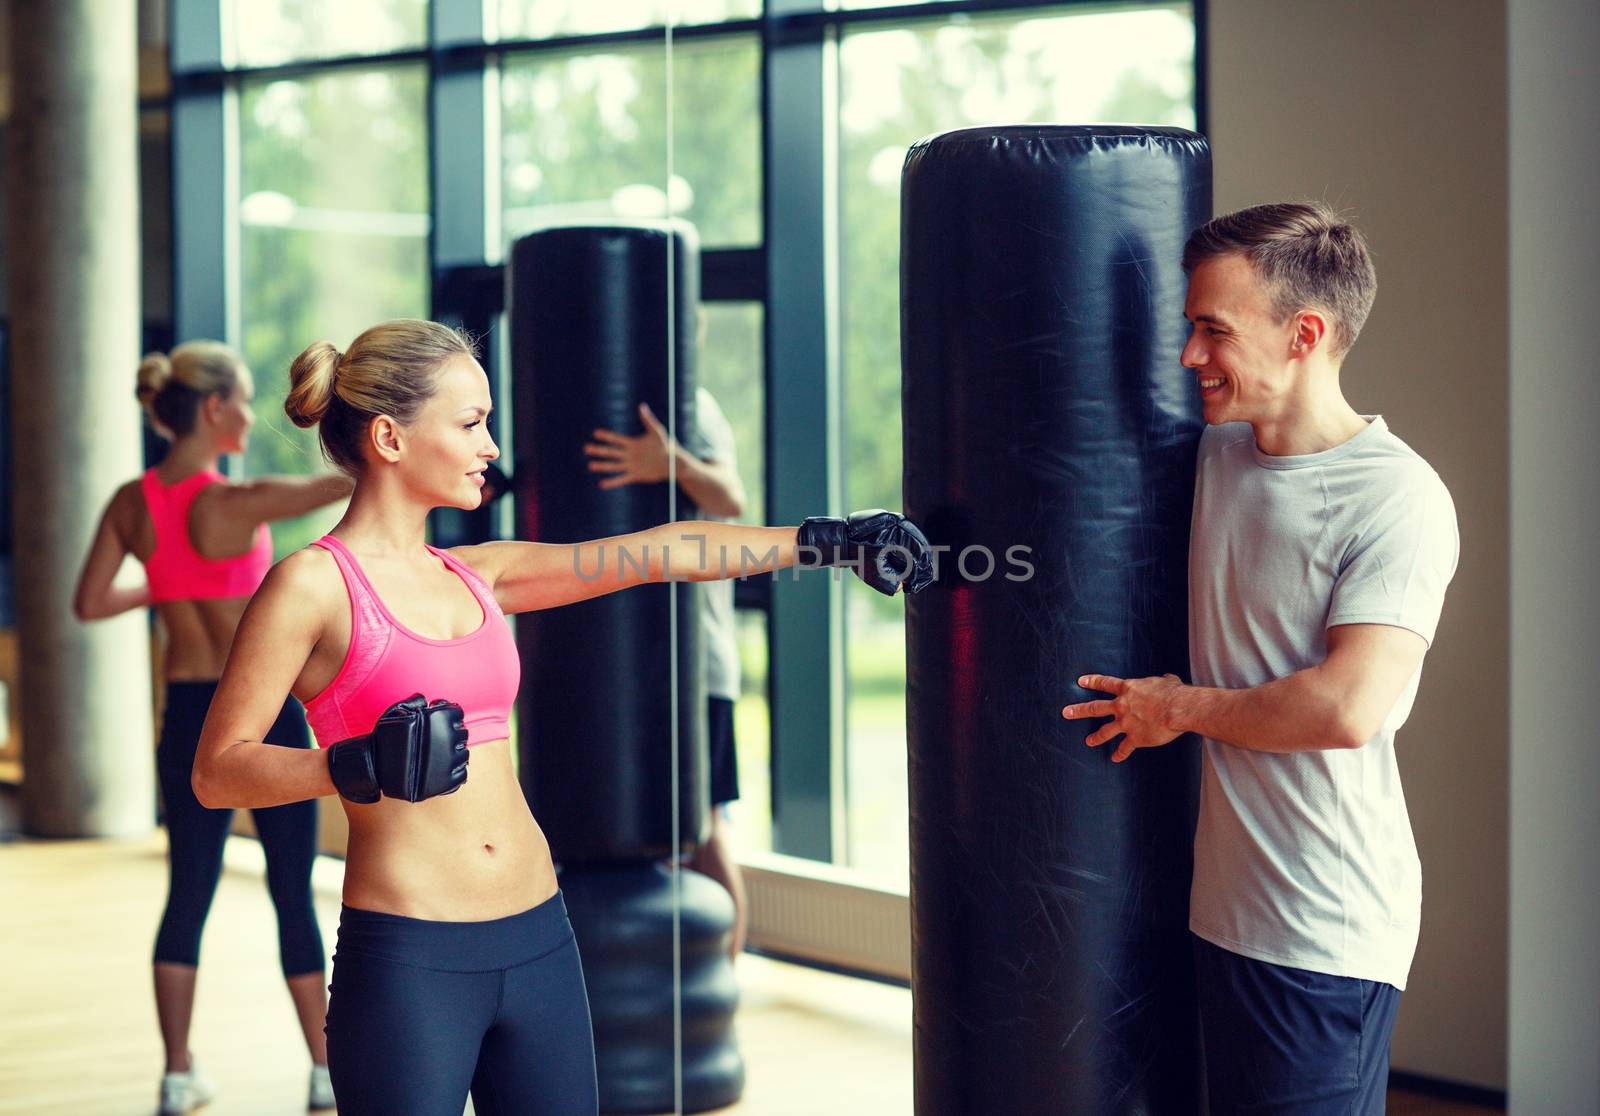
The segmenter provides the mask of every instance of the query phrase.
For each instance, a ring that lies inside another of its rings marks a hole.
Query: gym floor
[[[11,842],[0,846],[0,889],[8,911],[0,926],[0,955],[6,962],[0,1019],[0,1113],[42,1116],[121,1116],[152,1111],[161,1057],[149,983],[149,948],[165,891],[164,833],[134,841]],[[727,1116],[812,1116],[816,1113],[910,1116],[912,1109],[911,995],[905,990],[746,955],[738,964],[745,997],[739,1019],[740,1045],[749,1067],[745,1097]],[[205,1116],[304,1112],[307,1059],[277,967],[274,917],[262,880],[260,847],[248,839],[234,839],[204,942],[192,1048],[220,1088]],[[1390,1116],[1482,1116],[1499,1110],[1391,1092]],[[331,952],[343,863],[321,857],[315,878],[319,914]]]

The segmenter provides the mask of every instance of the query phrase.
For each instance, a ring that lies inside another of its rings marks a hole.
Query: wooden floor
[[[164,836],[135,841],[0,843],[0,1113],[39,1116],[143,1116],[154,1111],[161,1056],[149,983],[149,953],[165,889]],[[749,1074],[745,1097],[722,1116],[911,1116],[911,1000],[908,991],[747,956],[738,965],[744,992],[738,1031]],[[204,942],[193,1048],[221,1089],[205,1116],[304,1112],[308,1060],[276,964],[275,922],[261,879],[261,854],[254,842],[235,837]],[[337,919],[341,862],[323,858],[316,868],[318,907],[329,949]],[[1391,1116],[1479,1116],[1496,1110],[1391,1093]]]

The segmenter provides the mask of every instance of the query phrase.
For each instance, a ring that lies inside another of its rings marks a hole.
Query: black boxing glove
[[[370,737],[357,737],[335,743],[327,749],[330,774],[334,785],[341,797],[359,804],[371,804],[377,802],[381,794],[374,767]]]
[[[934,581],[933,549],[919,528],[906,517],[879,508],[854,512],[847,518],[809,517],[800,525],[797,540],[803,566],[821,565],[826,566],[849,565],[871,587],[891,597],[902,585],[909,594],[919,592]],[[811,554],[821,555],[818,562],[809,561]]]
[[[356,803],[371,804],[382,794],[412,802],[456,791],[466,781],[468,757],[463,711],[458,704],[440,700],[429,703],[419,694],[392,705],[380,716],[371,734],[334,744],[329,750],[330,773],[338,793]]]

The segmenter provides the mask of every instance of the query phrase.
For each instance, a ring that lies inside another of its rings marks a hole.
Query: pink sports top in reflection
[[[352,604],[350,643],[342,667],[329,685],[305,704],[308,721],[322,747],[371,732],[381,714],[392,704],[419,693],[429,700],[447,700],[462,706],[469,745],[509,738],[508,717],[520,683],[520,662],[515,641],[489,585],[472,570],[438,548],[426,547],[465,583],[482,609],[483,619],[476,631],[456,639],[440,640],[420,636],[400,624],[385,607],[348,548],[330,535],[313,542],[331,553],[340,569]]]
[[[238,556],[221,559],[207,559],[196,550],[189,535],[189,517],[195,498],[206,486],[227,481],[215,470],[202,470],[169,486],[162,483],[153,467],[142,475],[141,489],[155,531],[156,548],[144,565],[152,602],[250,597],[260,585],[272,564],[272,547],[269,529],[264,522],[257,528],[251,548]]]

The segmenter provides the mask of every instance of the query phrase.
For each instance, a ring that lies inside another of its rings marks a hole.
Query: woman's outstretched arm
[[[707,581],[749,576],[794,567],[847,566],[876,590],[892,595],[901,588],[917,593],[935,580],[934,550],[917,526],[896,513],[871,508],[846,518],[810,517],[799,527],[757,527],[702,521],[673,523],[626,535],[566,545],[505,542],[458,548],[454,556],[472,566],[493,586],[502,610],[508,614],[558,606],[641,584],[676,580]]]
[[[638,585],[668,581],[707,581],[758,574],[791,567],[800,561],[796,527],[756,527],[716,522],[689,521],[668,524],[634,533],[573,544],[499,542],[456,548],[451,554],[472,567],[493,586],[502,610],[509,614],[549,608],[588,599]]]

